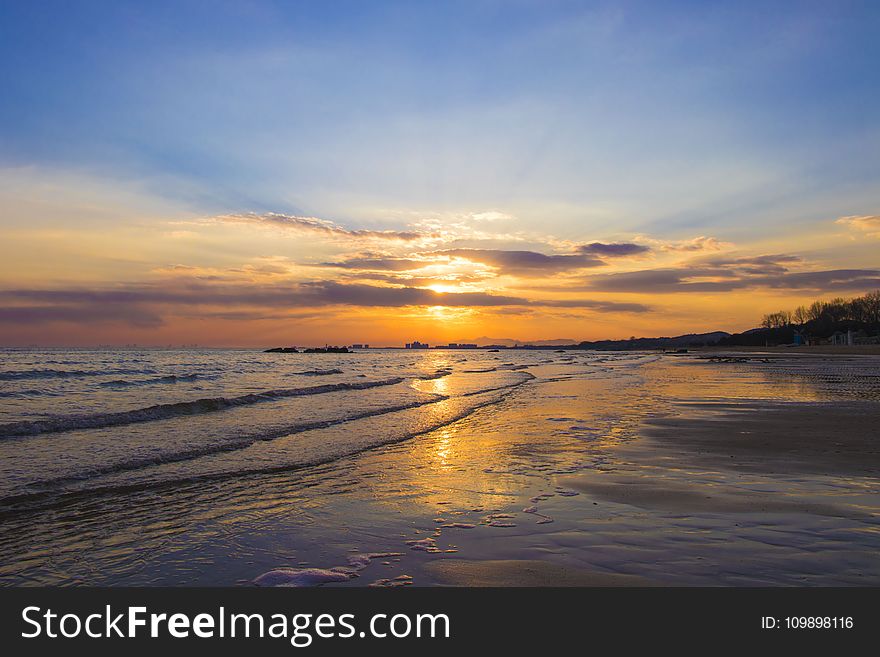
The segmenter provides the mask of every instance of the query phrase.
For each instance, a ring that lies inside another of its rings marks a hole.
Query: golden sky
[[[857,3],[813,3],[797,7],[602,1],[591,2],[297,3],[132,3],[2,3],[0,20],[0,345],[186,344],[248,346],[471,341],[478,338],[583,340],[747,329],[758,325],[761,315],[821,298],[858,295],[880,286],[880,11]]]
[[[410,220],[347,226],[329,219],[274,213],[247,213],[200,216],[123,189],[76,179],[33,184],[29,172],[1,190],[3,205],[14,214],[0,247],[0,272],[3,321],[0,336],[5,344],[196,344],[215,346],[259,346],[365,342],[375,345],[397,345],[416,339],[436,344],[487,338],[526,340],[557,339],[587,340],[745,329],[755,326],[763,313],[831,296],[857,294],[880,286],[880,273],[871,267],[880,242],[880,216],[830,217],[807,230],[736,242],[703,233],[672,239],[597,226],[560,237],[501,208],[429,214]]]

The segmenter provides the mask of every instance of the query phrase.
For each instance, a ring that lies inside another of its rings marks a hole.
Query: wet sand
[[[559,555],[558,544],[566,544],[568,559],[640,575],[607,574],[581,567],[568,567],[523,560],[439,561],[427,569],[440,583],[509,586],[556,585],[621,586],[633,583],[693,584],[688,572],[695,563],[715,561],[718,573],[704,578],[702,584],[761,584],[776,556],[788,553],[790,583],[876,583],[880,577],[880,560],[856,536],[877,533],[880,510],[880,404],[873,399],[795,401],[774,399],[721,399],[708,393],[705,399],[673,400],[672,412],[643,420],[631,439],[612,445],[602,465],[555,479],[559,486],[582,494],[567,501],[568,510],[553,515],[577,516],[578,512],[591,516],[579,523],[580,540],[568,532],[549,541],[554,558]],[[847,380],[845,365],[843,375],[815,361],[822,378]],[[643,560],[652,553],[668,564],[652,574]],[[601,551],[584,533],[593,531],[604,535]],[[763,363],[738,363],[739,371],[759,371]],[[712,363],[708,367],[724,378],[726,363]],[[677,548],[677,558],[665,552]]]
[[[875,355],[880,355],[880,345],[819,345],[811,346],[804,345],[788,347],[782,346],[760,347],[738,346],[730,346],[722,347],[718,346],[693,348],[689,350],[698,353],[728,353],[732,352],[743,353],[765,353],[799,355],[864,355],[868,356]]]
[[[880,425],[880,359],[839,356],[802,356],[721,364],[692,356],[657,357],[640,364],[611,360],[587,371],[568,353],[558,361],[531,367],[537,379],[512,390],[503,400],[438,429],[320,466],[138,494],[136,504],[127,496],[96,498],[88,508],[62,506],[26,516],[6,533],[8,583],[127,585],[266,585],[271,571],[293,572],[293,581],[328,586],[729,586],[880,585],[880,479],[877,429]]]
[[[666,511],[683,514],[691,513],[750,514],[810,514],[841,518],[872,519],[872,513],[829,504],[800,499],[790,500],[780,499],[778,491],[763,493],[737,490],[732,487],[728,490],[706,489],[698,484],[693,486],[642,476],[604,476],[601,481],[594,481],[594,477],[584,476],[576,478],[563,478],[563,482],[598,499],[645,509]]]
[[[712,466],[783,474],[797,472],[877,477],[880,473],[880,409],[875,401],[844,401],[799,403],[741,402],[733,407],[724,403],[705,403],[695,407],[701,411],[718,411],[713,417],[656,419],[648,423],[642,433],[647,440],[642,449],[652,449],[668,458],[674,453],[682,458]]]
[[[456,586],[491,587],[508,587],[515,586],[538,587],[609,587],[656,586],[655,582],[636,576],[593,572],[582,569],[561,566],[553,563],[535,560],[491,560],[473,561],[461,559],[447,559],[432,561],[426,568],[440,584]]]

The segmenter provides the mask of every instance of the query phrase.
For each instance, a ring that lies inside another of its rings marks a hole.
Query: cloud
[[[584,289],[608,292],[653,293],[705,292],[720,292],[754,288],[791,289],[818,291],[861,291],[880,287],[880,270],[860,270],[852,269],[800,272],[790,272],[768,275],[727,269],[682,267],[646,270],[592,276],[588,280]]]
[[[796,255],[784,254],[769,254],[765,255],[729,258],[710,258],[698,261],[703,265],[731,271],[746,275],[770,275],[781,274],[789,271],[788,264],[802,263],[802,258]]]
[[[529,301],[519,297],[496,295],[480,292],[440,293],[426,288],[410,287],[389,287],[360,284],[340,284],[329,280],[300,284],[297,294],[298,299],[306,305],[347,305],[367,307],[374,306],[390,307],[409,306],[484,306],[529,305]]]
[[[441,276],[420,276],[403,273],[388,273],[369,271],[342,272],[335,280],[352,281],[380,281],[393,284],[417,287],[449,286],[484,282],[487,278],[486,276],[457,273],[445,274]]]
[[[338,261],[320,263],[316,266],[332,267],[363,272],[407,272],[435,265],[452,265],[452,259],[463,259],[475,264],[488,266],[500,273],[531,277],[554,273],[602,266],[607,264],[604,258],[618,258],[640,255],[651,251],[650,247],[633,243],[608,243],[595,242],[577,247],[577,253],[549,254],[533,250],[465,247],[412,253],[405,257],[389,256],[383,253],[376,254],[366,253],[350,256]]]
[[[635,303],[571,299],[565,299],[561,300],[551,300],[540,302],[534,302],[534,305],[541,305],[550,307],[565,308],[581,308],[590,309],[599,312],[619,312],[640,313],[649,312],[651,308],[643,304]]]
[[[406,242],[428,239],[436,239],[440,235],[418,231],[371,230],[361,229],[348,229],[332,221],[311,217],[305,217],[271,212],[262,214],[254,213],[248,213],[221,215],[210,218],[208,222],[247,224],[279,228],[293,231],[314,233],[334,238],[401,241]]]
[[[730,243],[723,242],[713,237],[700,236],[687,240],[669,241],[651,240],[657,244],[662,251],[678,252],[720,251],[732,247]]]
[[[531,275],[549,273],[601,266],[605,264],[602,260],[587,254],[577,254],[547,255],[542,253],[531,251],[497,250],[493,249],[449,249],[434,252],[434,255],[443,255],[461,258],[487,265],[497,269],[502,273],[508,274]]]
[[[487,211],[474,213],[470,214],[470,219],[476,222],[486,222],[507,221],[513,219],[512,215],[498,211],[491,210]]]
[[[650,251],[650,247],[643,245],[632,243],[606,243],[594,242],[579,247],[579,251],[586,254],[609,257],[622,257],[643,254]]]
[[[864,232],[873,237],[880,237],[880,215],[867,215],[863,216],[847,216],[838,218],[835,223],[847,226],[858,231]]]
[[[335,306],[376,307],[419,307],[436,306],[482,308],[522,307],[581,308],[599,312],[648,312],[646,305],[576,298],[543,300],[481,292],[439,292],[426,288],[404,286],[394,287],[359,284],[343,284],[333,281],[315,281],[289,285],[275,284],[256,285],[252,284],[208,283],[201,280],[181,279],[172,284],[133,284],[110,289],[78,289],[0,290],[0,301],[14,304],[0,308],[0,320],[18,324],[40,324],[56,322],[71,322],[85,325],[99,323],[118,322],[140,327],[153,327],[162,324],[162,315],[235,319],[304,316],[312,309]]]
[[[409,271],[419,269],[432,264],[430,261],[424,261],[405,258],[385,258],[363,257],[354,257],[342,261],[321,263],[321,266],[342,268],[345,269],[369,271]]]
[[[95,324],[118,323],[141,328],[154,328],[163,325],[163,319],[150,309],[135,305],[122,303],[110,305],[99,303],[85,303],[76,305],[52,305],[0,307],[0,323],[32,325],[60,322],[80,324]]]

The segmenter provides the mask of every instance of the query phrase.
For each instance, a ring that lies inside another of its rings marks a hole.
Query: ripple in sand
[[[558,489],[557,494],[561,496],[568,497],[576,496],[580,494],[578,491]]]

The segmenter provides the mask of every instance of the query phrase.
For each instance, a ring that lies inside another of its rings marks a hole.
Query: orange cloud
[[[865,215],[863,216],[848,216],[838,218],[835,223],[848,226],[853,229],[866,233],[872,237],[880,237],[880,216],[876,215]]]

